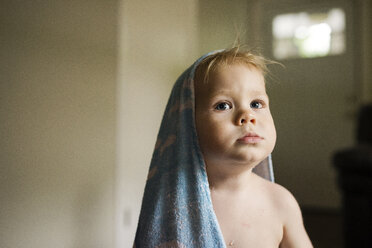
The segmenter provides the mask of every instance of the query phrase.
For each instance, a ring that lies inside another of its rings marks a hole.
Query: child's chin
[[[265,159],[268,155],[259,156],[255,155],[256,156],[252,156],[241,158],[241,159],[236,162],[238,162],[237,164],[241,166],[247,166],[252,168],[259,164],[259,163]]]

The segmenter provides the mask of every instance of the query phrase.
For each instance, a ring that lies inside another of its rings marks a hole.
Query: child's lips
[[[262,137],[255,133],[251,132],[247,134],[237,140],[239,142],[249,144],[254,144],[258,143],[263,140],[263,137]]]

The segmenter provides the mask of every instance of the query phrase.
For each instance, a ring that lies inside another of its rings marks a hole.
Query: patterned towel
[[[201,57],[179,77],[174,86],[165,111],[155,147],[147,179],[138,226],[134,246],[138,248],[154,247],[191,248],[197,247],[206,248],[219,248],[226,247],[212,204],[205,165],[198,142],[195,125],[194,114],[194,89],[193,80],[196,67],[205,57],[219,51],[215,51]],[[270,156],[266,162],[268,166],[264,173],[269,180],[273,181]]]

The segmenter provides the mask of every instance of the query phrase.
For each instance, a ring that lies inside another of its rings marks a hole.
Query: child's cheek
[[[271,118],[271,125],[269,127],[269,131],[268,131],[271,142],[272,148],[273,150],[276,143],[277,137],[276,129],[273,121]]]

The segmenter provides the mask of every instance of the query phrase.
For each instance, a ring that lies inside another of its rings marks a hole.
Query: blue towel
[[[165,111],[155,147],[147,179],[134,246],[138,248],[156,247],[189,248],[199,247],[204,248],[219,248],[226,247],[212,204],[205,164],[198,142],[194,116],[194,89],[193,80],[196,67],[200,62],[212,52],[201,57],[179,77],[173,88]]]

